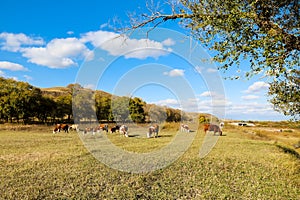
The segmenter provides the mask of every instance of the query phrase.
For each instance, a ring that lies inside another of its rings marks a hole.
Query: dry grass
[[[44,130],[16,131],[0,131],[0,199],[300,199],[300,161],[286,149],[277,146],[279,145],[290,148],[289,142],[278,138],[276,143],[271,133],[262,131],[260,136],[255,129],[242,128],[225,125],[224,132],[225,136],[219,137],[217,144],[204,159],[199,159],[199,151],[205,135],[202,130],[197,131],[191,147],[179,159],[167,167],[153,172],[138,174],[122,172],[109,168],[94,158],[83,145],[76,132],[68,134],[51,134],[51,127],[44,127]],[[171,136],[149,139],[141,137],[131,137],[127,138],[116,135],[109,135],[112,142],[123,148],[138,152],[143,152],[146,146],[150,146],[153,150],[169,143],[177,132],[164,129],[161,135],[167,135]],[[279,133],[283,138],[285,134],[291,134],[299,140],[298,129],[288,128],[294,131]],[[141,129],[136,131],[141,133],[146,132]],[[173,124],[173,128],[180,124]]]

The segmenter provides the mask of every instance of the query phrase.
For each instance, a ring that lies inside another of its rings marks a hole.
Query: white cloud
[[[100,29],[102,29],[108,26],[110,24],[107,23],[102,24],[100,25]]]
[[[267,90],[269,88],[269,84],[268,84],[264,82],[261,81],[253,83],[251,86],[250,85],[246,91],[243,92],[247,93],[258,93],[258,92]]]
[[[174,99],[167,99],[158,101],[153,103],[157,105],[165,106],[174,108],[179,109],[190,112],[196,112],[211,113],[222,116],[225,112],[226,107],[232,106],[232,102],[231,102],[226,99],[205,100],[201,100],[198,98],[192,98],[194,99],[179,100],[181,101]]]
[[[125,58],[131,58],[144,59],[148,57],[158,58],[160,56],[167,55],[172,50],[169,48],[165,48],[163,44],[159,42],[153,40],[145,39],[131,39],[124,35],[122,35],[112,32],[104,31],[89,32],[83,35],[80,40],[85,43],[90,42],[94,47],[98,47],[104,50],[109,52],[110,55],[116,56],[120,56],[124,55]]]
[[[175,44],[173,40],[169,38],[162,42],[158,42],[150,39],[131,39],[127,36],[112,32],[104,31],[98,30],[100,31],[89,32],[84,34],[79,38],[72,37],[68,38],[60,38],[62,39],[55,38],[45,45],[44,39],[30,37],[22,33],[18,34],[8,33],[0,33],[0,46],[2,50],[6,50],[14,52],[20,52],[23,57],[27,58],[29,62],[51,68],[65,68],[71,66],[77,66],[78,60],[82,60],[85,58],[90,60],[94,57],[94,53],[85,44],[90,43],[95,47],[99,47],[104,50],[115,56],[123,56],[126,58],[131,58],[144,59],[148,57],[158,58],[158,57],[169,54],[172,49],[166,47]],[[74,34],[70,30],[67,34]]]
[[[211,74],[214,73],[218,72],[219,71],[215,68],[210,67],[208,68],[201,66],[196,66],[195,69],[196,72],[201,74],[206,72],[207,73]]]
[[[5,73],[4,72],[0,70],[0,77],[4,77],[5,75]]]
[[[155,102],[154,103],[154,104],[162,106],[175,107],[177,108],[180,104],[178,101],[179,100],[173,99],[164,99],[166,100],[162,100]]]
[[[23,56],[29,59],[29,62],[45,66],[52,68],[65,68],[73,65],[77,65],[76,59],[81,57],[82,58],[90,56],[92,53],[81,41],[76,38],[67,38],[63,39],[54,39],[47,44],[46,47],[38,47],[24,48],[21,50]]]
[[[22,33],[16,34],[3,32],[3,33],[0,34],[0,39],[1,39],[5,41],[1,43],[1,49],[4,50],[15,52],[19,51],[20,50],[22,46],[27,45],[27,46],[30,45],[30,46],[35,45],[42,45],[45,43],[43,39],[38,37],[36,38],[29,37]]]
[[[98,47],[104,43],[104,42],[121,37],[119,34],[113,32],[103,31],[99,30],[101,31],[94,31],[88,32],[82,35],[80,41],[84,43],[91,42],[94,47]]]
[[[207,91],[204,92],[199,95],[202,97],[213,97],[217,95],[215,92]]]
[[[72,31],[68,31],[67,34],[69,35],[73,35],[75,33]]]
[[[224,94],[220,94],[214,91],[206,91],[202,93],[198,96],[203,97],[207,97],[215,99],[213,100],[220,99],[225,99],[225,98]]]
[[[19,64],[6,61],[0,61],[0,69],[4,69],[14,71],[24,71],[29,70],[23,66]]]
[[[168,72],[164,72],[164,76],[165,75],[172,77],[180,76],[184,76],[184,74],[185,70],[178,69],[174,69]]]
[[[261,98],[260,97],[256,95],[248,95],[240,97],[244,100],[253,100]]]
[[[169,38],[163,41],[162,42],[163,45],[167,46],[171,46],[175,45],[175,41],[173,39]]]
[[[26,81],[34,80],[33,79],[31,76],[26,75],[22,76],[26,79]]]
[[[209,73],[216,73],[218,70],[214,68],[207,68],[206,72],[207,71]]]
[[[228,114],[242,114],[240,115],[255,114],[260,115],[269,114],[269,112],[275,112],[270,104],[260,103],[254,102],[250,102],[252,103],[238,104],[232,104],[229,108],[228,106],[226,110]]]
[[[83,86],[84,88],[93,90],[97,87],[93,84],[87,84]]]
[[[165,106],[170,107],[177,109],[183,109],[184,111],[205,113],[209,113],[217,116],[218,117],[225,118],[240,119],[238,120],[246,119],[250,120],[251,119],[277,119],[281,115],[274,111],[272,106],[268,103],[249,102],[247,103],[234,103],[227,99],[203,100],[196,98],[193,99],[183,100],[169,99],[161,100],[153,103],[157,105]]]

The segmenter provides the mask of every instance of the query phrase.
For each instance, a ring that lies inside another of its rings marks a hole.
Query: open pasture
[[[300,199],[300,168],[299,149],[293,149],[292,145],[300,141],[300,134],[299,127],[293,128],[293,126],[282,128],[287,131],[271,133],[267,130],[263,130],[264,125],[254,128],[225,125],[223,132],[224,136],[219,137],[217,143],[210,153],[204,158],[199,158],[199,150],[204,138],[204,133],[201,128],[191,133],[181,133],[188,137],[195,136],[191,145],[183,155],[173,163],[165,168],[152,172],[136,174],[118,171],[110,168],[95,159],[84,146],[80,138],[76,132],[52,134],[51,127],[39,126],[35,128],[15,129],[0,129],[0,199],[135,199],[283,199]],[[163,147],[171,142],[177,133],[176,129],[178,124],[173,124],[160,131],[158,138],[146,138],[146,132],[142,128],[129,130],[129,138],[116,134],[108,134],[101,132],[94,135],[88,134],[83,137],[91,138],[96,137],[100,138],[106,135],[113,144],[128,151],[142,153],[154,151]]]

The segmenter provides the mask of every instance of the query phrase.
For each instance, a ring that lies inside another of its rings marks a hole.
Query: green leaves
[[[293,116],[295,120],[296,119],[300,118],[300,70],[295,69],[290,71],[289,72],[285,80],[277,80],[273,81],[270,85],[269,94],[272,98],[271,97],[270,102],[274,105],[274,109],[284,113],[284,114],[288,116]]]
[[[184,17],[175,13],[168,15],[169,19],[181,19],[181,23],[185,25],[198,40],[212,51],[213,55],[213,60],[220,63],[221,67],[218,67],[226,72],[229,68],[240,67],[247,72],[243,75],[247,78],[260,74],[269,76],[273,82],[270,83],[278,89],[269,92],[272,95],[276,95],[276,91],[283,91],[287,88],[281,82],[289,81],[294,78],[289,75],[289,79],[286,75],[289,69],[294,69],[299,71],[300,61],[300,25],[299,14],[300,4],[296,1],[260,0],[254,1],[234,0],[230,1],[218,0],[192,1],[193,0],[181,0],[179,7],[180,13],[185,13]],[[281,106],[279,110],[288,115],[295,116],[298,111],[295,106],[290,106],[290,104],[298,103],[298,99],[290,98],[281,102],[273,100],[271,101],[277,109],[280,103]],[[299,87],[293,87],[292,93],[299,93]],[[155,15],[156,20],[165,15],[159,13]],[[243,60],[248,61],[249,65],[240,66]],[[239,73],[237,77],[234,73],[231,78],[241,78]],[[141,24],[147,24],[147,20]]]
[[[2,119],[6,119],[6,121],[10,120],[11,122],[14,117],[17,121],[22,118],[25,122],[31,117],[35,116],[35,108],[36,102],[40,100],[42,97],[40,89],[34,87],[27,83],[23,82],[19,82],[12,79],[8,79],[0,78],[0,115]]]

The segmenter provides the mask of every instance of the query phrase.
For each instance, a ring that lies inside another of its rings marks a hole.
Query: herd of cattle
[[[70,125],[66,124],[56,124],[53,130],[53,133],[57,133],[63,131],[67,134],[70,130],[81,131],[85,134],[90,133],[91,133],[95,134],[96,132],[105,131],[107,134],[110,130],[110,133],[114,133],[118,132],[126,137],[128,137],[128,129],[129,129],[127,125],[118,125],[112,126],[109,130],[109,128],[108,124],[101,124],[95,127],[87,127],[81,130],[77,124]],[[206,133],[207,131],[216,133],[219,133],[220,136],[222,136],[222,129],[224,125],[224,123],[220,123],[220,125],[212,124],[204,124],[204,132]],[[158,137],[159,129],[159,125],[155,124],[156,125],[151,125],[148,130],[147,135],[148,138],[152,137]],[[185,124],[181,124],[180,129],[181,132],[190,132],[189,126]]]

